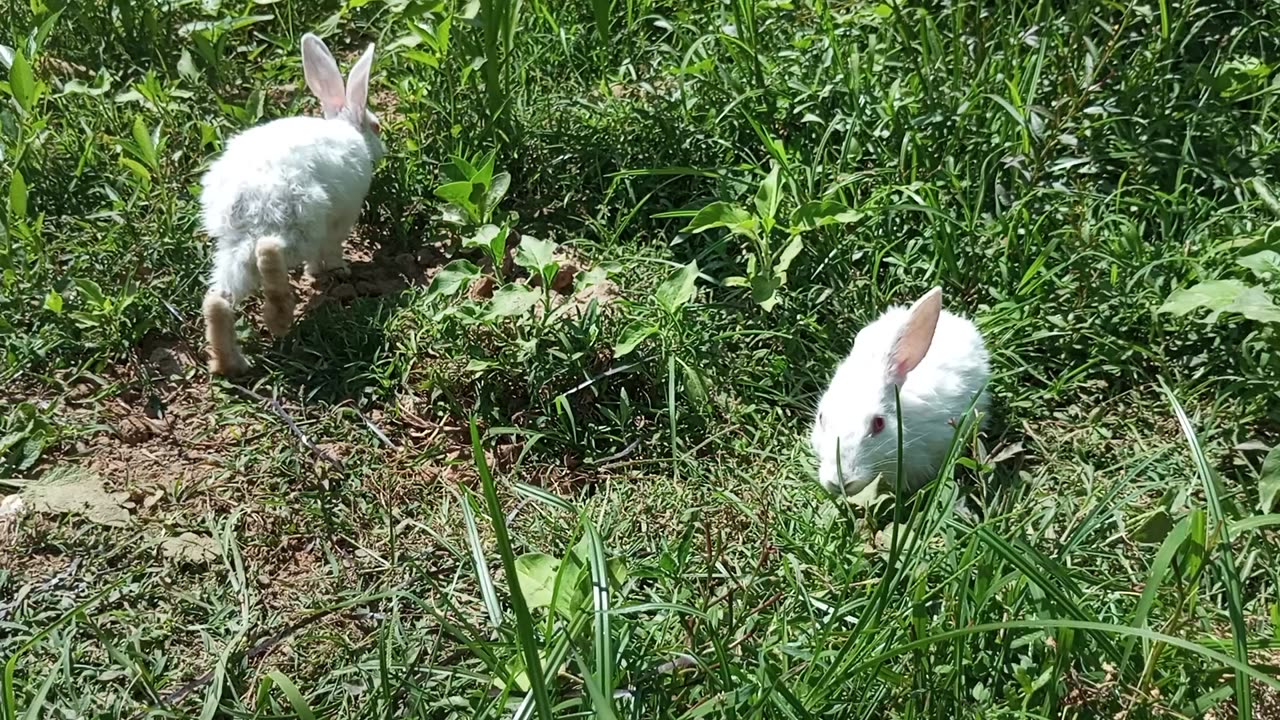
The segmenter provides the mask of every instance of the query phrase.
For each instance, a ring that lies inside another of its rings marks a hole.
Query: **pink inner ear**
[[[905,381],[906,377],[924,358],[930,348],[941,311],[941,288],[935,288],[914,303],[908,312],[908,316],[893,345],[889,359],[889,380],[900,387]]]
[[[309,88],[320,102],[323,114],[327,118],[332,118],[340,113],[346,102],[345,86],[335,60],[324,44],[320,39],[309,34],[304,37],[302,47],[304,77]]]

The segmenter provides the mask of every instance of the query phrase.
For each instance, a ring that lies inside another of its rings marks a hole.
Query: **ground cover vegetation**
[[[1278,717],[1280,416],[1280,6],[1273,2],[884,2],[809,0],[202,0],[31,0],[7,4],[0,50],[2,226],[0,242],[0,578],[0,706],[4,717],[847,718]],[[318,112],[302,81],[298,47],[304,31],[323,35],[344,68],[376,41],[372,99],[388,149],[347,252],[350,276],[298,281],[299,319],[287,338],[270,339],[251,300],[238,328],[254,371],[242,378],[211,378],[204,368],[200,314],[211,250],[198,222],[198,177],[234,132],[277,117]],[[822,494],[806,442],[815,403],[860,326],[938,284],[950,309],[976,319],[993,354],[993,409],[985,431],[962,433],[941,479],[913,498],[858,511]]]

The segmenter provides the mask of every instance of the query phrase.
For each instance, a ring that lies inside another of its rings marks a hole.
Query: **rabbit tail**
[[[295,304],[295,299],[289,276],[285,241],[279,236],[272,235],[258,239],[255,248],[256,265],[261,281],[264,297],[263,320],[267,328],[273,335],[281,336],[287,333],[292,323]]]

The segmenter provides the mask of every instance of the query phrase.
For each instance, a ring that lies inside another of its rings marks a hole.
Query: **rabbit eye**
[[[371,119],[371,127],[374,133],[380,135],[381,131],[381,127],[380,122],[376,119]]]
[[[883,431],[885,427],[885,417],[877,415],[872,418],[871,425],[871,434],[876,435]]]

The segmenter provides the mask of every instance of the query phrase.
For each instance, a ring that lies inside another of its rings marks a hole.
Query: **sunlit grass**
[[[131,514],[125,528],[34,512],[0,540],[0,640],[4,717],[814,718],[819,717],[1263,717],[1277,702],[1276,460],[1262,481],[1263,459],[1280,438],[1276,323],[1268,321],[1280,278],[1276,6],[786,2],[526,2],[162,3],[14,5],[0,49],[4,231],[0,238],[0,491],[17,493],[58,465],[92,468]],[[320,31],[342,60],[376,40],[373,96],[389,147],[351,246],[354,276],[322,285],[291,337],[273,343],[250,303],[240,330],[256,372],[233,383],[205,376],[199,315],[210,250],[197,225],[198,176],[234,132],[275,117],[316,112],[301,82],[296,43],[304,30]],[[819,492],[805,441],[814,403],[860,326],[933,284],[980,326],[992,351],[994,409],[984,432],[961,431],[942,479],[909,500],[858,512]],[[499,173],[511,174],[500,209],[452,224],[443,197],[478,208]],[[209,554],[181,559],[165,543],[188,532]],[[487,229],[489,221],[516,237],[509,263]],[[1198,302],[1167,308],[1187,288],[1199,288]],[[548,289],[567,266],[573,291]]]

